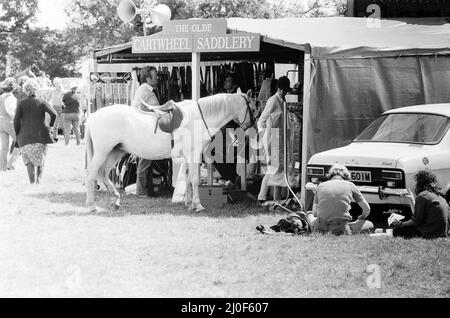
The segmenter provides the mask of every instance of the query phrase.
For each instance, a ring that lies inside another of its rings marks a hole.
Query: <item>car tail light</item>
[[[387,187],[391,188],[395,188],[396,186],[396,182],[394,181],[388,181],[387,183]]]
[[[325,176],[325,171],[323,167],[307,167],[307,175],[313,177],[321,177]]]
[[[403,178],[402,172],[400,171],[386,170],[382,170],[382,178],[386,180],[402,180]]]

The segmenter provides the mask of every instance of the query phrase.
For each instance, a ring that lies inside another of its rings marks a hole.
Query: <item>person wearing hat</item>
[[[72,128],[75,135],[77,145],[80,145],[81,141],[80,130],[80,116],[81,118],[80,104],[79,100],[76,94],[78,83],[72,82],[70,85],[70,91],[64,94],[62,99],[63,103],[62,114],[64,126],[64,131],[65,145],[68,145],[70,140],[70,133]]]
[[[272,149],[271,140],[274,138],[273,129],[278,129],[278,133],[282,135],[283,123],[282,119],[283,103],[285,97],[290,90],[290,81],[288,77],[283,76],[278,79],[277,86],[277,92],[269,98],[263,111],[257,123],[258,130],[263,136],[263,143],[266,154],[267,171],[263,179],[258,197],[258,202],[263,202],[267,200],[267,194],[269,187],[268,183],[271,177],[279,168],[273,160],[275,156],[279,156],[280,152],[280,149]],[[278,164],[282,164],[282,160],[279,160]],[[279,187],[275,190],[279,191]]]
[[[45,160],[47,152],[47,144],[53,143],[51,136],[51,130],[56,118],[56,111],[44,101],[36,97],[36,93],[40,88],[38,81],[33,78],[29,78],[24,85],[24,92],[29,96],[18,103],[16,113],[14,117],[14,129],[17,137],[17,141],[22,157],[24,163],[27,169],[30,184],[39,183],[42,177]],[[46,113],[50,115],[50,127],[46,127],[45,117]]]
[[[16,82],[14,78],[8,77],[0,85],[3,92],[0,96],[0,140],[1,144],[0,155],[0,171],[12,170],[14,163],[18,156],[18,150],[14,149],[8,161],[9,143],[11,138],[14,144],[16,140],[16,135],[14,130],[13,121],[15,115],[17,104],[17,100],[13,93],[16,87]]]

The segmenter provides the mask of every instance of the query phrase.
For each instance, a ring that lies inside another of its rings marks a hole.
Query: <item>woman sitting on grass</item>
[[[327,176],[328,181],[321,183],[317,189],[314,200],[313,211],[307,213],[307,218],[313,232],[330,233],[337,235],[359,233],[362,231],[367,232],[374,227],[370,221],[365,220],[370,213],[370,206],[354,183],[350,181],[351,177],[350,173],[346,167],[342,165],[337,164],[331,167]],[[359,204],[363,211],[362,215],[358,217],[357,221],[351,223],[352,217],[350,213],[352,199]]]
[[[427,238],[448,237],[449,225],[449,207],[442,192],[442,187],[438,184],[437,179],[434,173],[428,170],[421,170],[415,175],[416,185],[416,197],[413,216],[410,220],[404,222],[398,221],[393,223],[394,228],[393,235],[408,238],[420,237]]]

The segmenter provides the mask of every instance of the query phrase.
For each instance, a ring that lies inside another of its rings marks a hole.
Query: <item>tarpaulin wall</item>
[[[353,139],[377,117],[382,113],[390,109],[418,104],[439,103],[450,102],[450,55],[438,56],[392,57],[333,59],[311,59],[311,94],[309,115],[307,160],[316,153],[349,144]]]

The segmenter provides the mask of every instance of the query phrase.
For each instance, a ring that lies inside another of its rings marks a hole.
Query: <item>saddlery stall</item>
[[[442,18],[387,20],[367,18],[336,17],[332,18],[290,18],[266,20],[237,18],[226,19],[226,34],[243,33],[257,34],[260,40],[257,50],[246,51],[202,52],[195,56],[198,60],[193,61],[193,52],[168,52],[136,51],[134,42],[108,48],[94,52],[94,64],[92,72],[131,72],[133,67],[146,65],[169,66],[193,66],[192,83],[204,83],[208,81],[200,75],[206,74],[222,63],[253,63],[257,65],[255,74],[261,69],[280,68],[281,64],[294,65],[287,68],[297,70],[291,84],[302,82],[303,90],[297,110],[301,119],[301,138],[298,138],[299,156],[294,159],[293,166],[298,162],[300,189],[304,189],[307,180],[306,165],[310,157],[318,152],[348,144],[379,115],[389,109],[418,104],[449,102],[450,98],[450,24]],[[244,88],[253,89],[257,97],[264,81],[259,81],[257,75]],[[191,98],[200,98],[200,85],[192,89]],[[263,80],[268,77],[275,78],[276,70],[261,75]],[[305,191],[301,191],[305,201]]]

